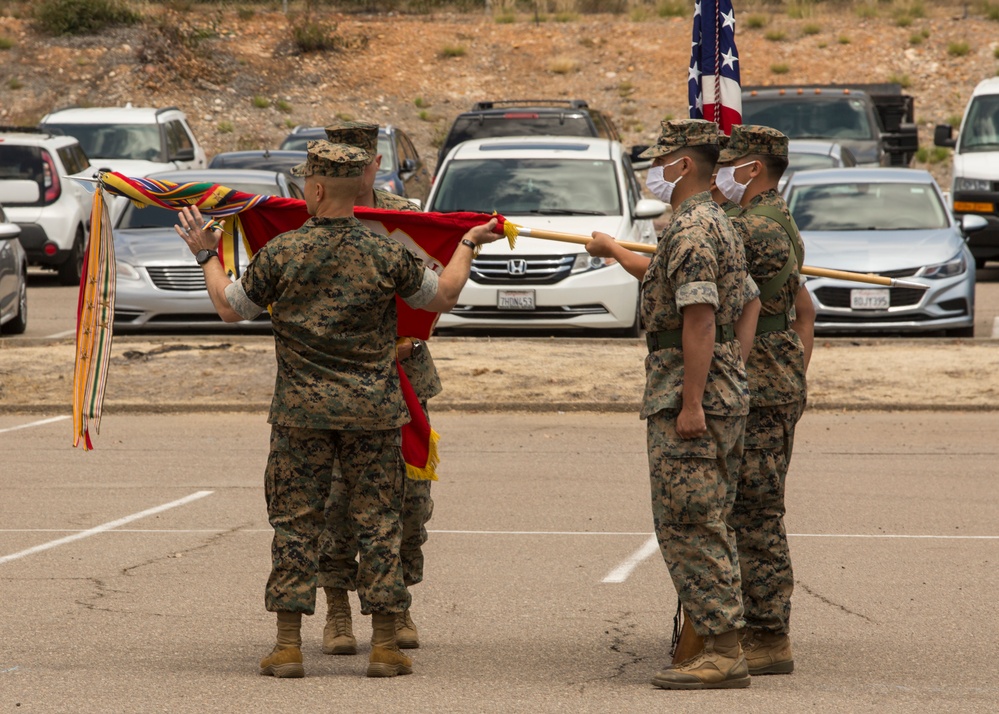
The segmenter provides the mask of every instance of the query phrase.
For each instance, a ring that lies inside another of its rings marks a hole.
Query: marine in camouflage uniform
[[[273,430],[265,482],[269,520],[274,529],[271,572],[265,594],[266,609],[277,612],[278,636],[274,651],[261,661],[260,673],[282,677],[302,677],[301,615],[314,612],[319,537],[335,458],[340,461],[345,497],[360,555],[357,585],[363,611],[372,613],[372,646],[367,676],[388,676],[410,673],[411,661],[397,650],[394,620],[411,602],[403,578],[399,555],[405,472],[399,427],[410,420],[395,367],[396,294],[411,306],[439,312],[453,306],[468,276],[472,254],[477,246],[496,239],[495,220],[467,232],[462,242],[473,250],[459,250],[439,277],[400,243],[370,231],[353,217],[353,201],[360,185],[360,174],[372,158],[356,147],[322,141],[310,141],[306,162],[291,171],[306,178],[305,197],[311,218],[301,229],[278,235],[258,251],[240,280],[230,283],[213,249],[222,234],[202,229],[203,220],[196,207],[181,210],[178,231],[202,265],[210,298],[223,320],[252,319],[270,305],[279,367],[269,418]]]
[[[751,406],[747,422],[737,499],[728,523],[736,530],[742,577],[742,591],[747,631],[744,644],[751,674],[784,673],[794,670],[788,637],[793,575],[783,516],[785,483],[794,440],[795,427],[804,410],[806,394],[804,345],[792,325],[795,321],[795,303],[802,286],[799,270],[804,256],[804,245],[793,223],[787,205],[776,189],[787,155],[788,137],[769,127],[744,125],[735,127],[729,147],[720,155],[720,164],[731,166],[761,162],[742,169],[743,179],[757,171],[748,183],[758,182],[754,196],[743,195],[742,210],[731,219],[743,241],[750,273],[764,294],[756,335],[747,365]],[[776,219],[763,214],[776,211],[791,229],[791,236]],[[763,164],[763,160],[779,167],[779,172]]]
[[[332,507],[336,493],[331,493],[326,512],[326,527],[320,542],[319,585],[324,587],[328,602],[328,624],[324,633],[323,651],[330,654],[356,654],[356,648],[346,591],[356,589],[357,575],[357,545],[349,520]],[[402,512],[402,536],[400,553],[405,585],[410,586],[422,582],[424,566],[423,546],[428,538],[426,524],[432,516],[431,480],[406,479]],[[407,199],[373,187],[373,180],[381,157],[377,153],[378,125],[373,123],[340,121],[325,128],[328,139],[333,142],[355,146],[367,152],[374,159],[368,167],[355,205],[401,211],[419,211],[418,207]],[[399,340],[400,349],[410,348],[400,362],[429,421],[427,402],[442,391],[438,373],[426,342],[404,337]],[[401,648],[419,647],[418,633],[408,608],[398,615],[397,636]],[[334,491],[340,487],[335,471],[333,482]]]
[[[676,591],[697,632],[705,636],[705,650],[696,657],[656,675],[652,683],[666,689],[730,688],[750,685],[736,632],[743,626],[739,565],[734,535],[726,522],[733,504],[745,422],[749,404],[746,375],[734,329],[746,303],[755,298],[755,288],[747,274],[741,241],[709,193],[710,175],[718,155],[716,123],[699,120],[663,121],[659,141],[642,155],[663,168],[663,180],[674,185],[669,199],[674,213],[642,278],[640,307],[649,349],[641,417],[646,419],[653,517],[658,541]]]

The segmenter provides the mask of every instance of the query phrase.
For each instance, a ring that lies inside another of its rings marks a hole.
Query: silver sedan
[[[806,264],[816,267],[876,274],[925,284],[927,289],[879,286],[826,278],[809,278],[806,283],[816,305],[816,333],[917,333],[943,330],[954,336],[974,336],[975,264],[966,243],[965,232],[981,227],[974,222],[957,223],[946,207],[940,189],[929,172],[911,169],[854,168],[795,172],[783,191],[806,246]]]
[[[154,206],[140,207],[119,198],[114,220],[114,245],[117,271],[116,298],[114,318],[115,328],[157,328],[162,329],[204,327],[216,329],[251,327],[269,328],[270,322],[266,312],[254,322],[224,323],[218,316],[205,287],[202,268],[198,266],[188,247],[173,230],[179,215],[174,211]],[[209,182],[248,193],[302,198],[301,190],[285,174],[271,171],[221,169],[166,172],[148,177],[176,183]]]

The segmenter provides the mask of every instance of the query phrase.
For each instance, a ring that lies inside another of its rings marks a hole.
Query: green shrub
[[[440,50],[439,55],[442,58],[455,58],[464,56],[466,53],[466,47],[459,45],[449,45],[444,47]]]
[[[862,19],[872,19],[878,16],[878,9],[873,5],[863,3],[855,6],[854,9],[856,15]]]
[[[947,51],[949,55],[956,57],[962,57],[968,55],[971,50],[969,43],[964,41],[959,42],[952,42],[948,44]]]
[[[351,41],[338,32],[338,27],[337,23],[328,24],[307,20],[292,28],[294,42],[302,53],[329,51],[337,51],[349,49],[361,49],[367,45],[367,37],[361,37]]]
[[[789,64],[784,63],[775,64],[770,67],[772,73],[777,74],[787,74],[790,70]]]
[[[15,45],[15,41],[11,38],[4,36],[0,36],[0,50],[9,50]]]
[[[95,34],[111,26],[136,24],[142,20],[141,15],[129,8],[123,0],[40,0],[34,7],[34,18],[41,31],[51,35],[72,35]]]
[[[687,17],[690,12],[690,7],[689,3],[682,0],[661,0],[657,7],[657,14],[661,17]]]
[[[768,41],[779,42],[786,40],[786,33],[782,30],[772,30],[767,32],[763,35]]]
[[[232,133],[234,130],[234,126],[232,122],[227,120],[222,120],[217,125],[217,131],[220,133]]]
[[[516,20],[516,16],[512,13],[503,13],[495,16],[494,21],[498,24],[513,24]]]
[[[999,46],[997,46],[993,51],[993,56],[997,59],[999,59]]]
[[[912,45],[918,45],[922,43],[924,39],[922,35],[918,33],[913,33],[909,38],[909,43]]]
[[[22,88],[25,84],[17,78],[11,78],[7,83],[8,88],[12,90],[16,90]]]
[[[424,108],[429,106],[429,103],[421,97],[416,97],[413,101],[415,108]]]
[[[291,104],[286,100],[280,99],[275,104],[276,109],[281,112],[286,114],[291,113],[293,108]]]
[[[802,33],[807,36],[816,35],[821,32],[821,27],[817,24],[813,23],[809,23],[802,27]]]
[[[988,20],[995,21],[999,21],[999,4],[987,3],[984,8],[984,15]]]
[[[237,11],[237,16],[239,20],[243,21],[247,21],[255,16],[255,10],[252,8],[240,7]]]
[[[553,18],[556,22],[565,23],[577,21],[579,17],[577,13],[571,12],[558,12],[554,14]]]
[[[270,105],[270,100],[267,98],[259,95],[255,95],[252,100],[253,106],[257,108],[264,109],[268,108]]]
[[[897,74],[893,74],[889,76],[888,81],[890,83],[897,84],[903,88],[909,88],[911,85],[911,80],[908,75],[903,74],[901,75]]]
[[[837,42],[842,45],[847,45],[851,43],[851,39],[847,36],[846,35],[842,35],[838,37]]]
[[[767,24],[767,18],[761,15],[750,15],[746,20],[746,27],[749,29],[759,29],[763,27]]]
[[[913,22],[912,18],[907,15],[901,14],[895,17],[895,22],[896,26],[901,27],[907,27],[911,26]]]

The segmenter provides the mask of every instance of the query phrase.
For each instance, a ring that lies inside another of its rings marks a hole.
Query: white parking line
[[[212,491],[199,491],[180,499],[133,514],[69,536],[46,543],[15,553],[0,558],[0,564],[16,560],[40,552],[111,530],[133,521],[180,506],[205,497],[212,494]]]
[[[627,580],[636,567],[654,553],[659,552],[659,544],[656,536],[652,535],[642,546],[607,575],[602,581],[605,583],[621,583]]]
[[[0,429],[0,433],[4,433],[47,424],[64,420],[69,419],[69,416],[59,416],[57,417],[53,417],[30,423],[17,426]]]
[[[59,339],[67,337],[76,335],[76,330],[75,329],[71,330],[68,330],[58,333],[53,334],[46,337],[45,339]]]

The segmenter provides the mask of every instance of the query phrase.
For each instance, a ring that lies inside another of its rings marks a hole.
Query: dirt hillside
[[[273,147],[297,124],[319,124],[339,115],[401,125],[413,136],[419,150],[433,165],[437,145],[451,119],[478,99],[528,97],[583,98],[612,114],[627,143],[649,143],[664,116],[685,117],[691,23],[688,17],[660,17],[651,9],[626,15],[551,15],[536,23],[530,15],[516,15],[513,22],[499,22],[490,14],[376,15],[313,14],[310,20],[334,27],[339,51],[302,54],[292,40],[292,29],[301,17],[287,17],[271,6],[192,4],[138,4],[146,18],[141,25],[110,30],[97,36],[51,38],[38,34],[30,22],[29,3],[0,3],[0,60],[0,124],[34,123],[50,110],[67,105],[176,105],[185,110],[209,155],[226,150]],[[796,4],[799,19],[763,4],[739,11],[737,38],[744,84],[902,81],[915,97],[921,142],[930,147],[933,125],[959,116],[976,82],[996,74],[999,23],[977,16],[963,17],[965,5],[943,6],[897,0],[854,7],[841,5],[818,11],[812,4]],[[942,183],[948,181],[946,160],[932,165]]]

